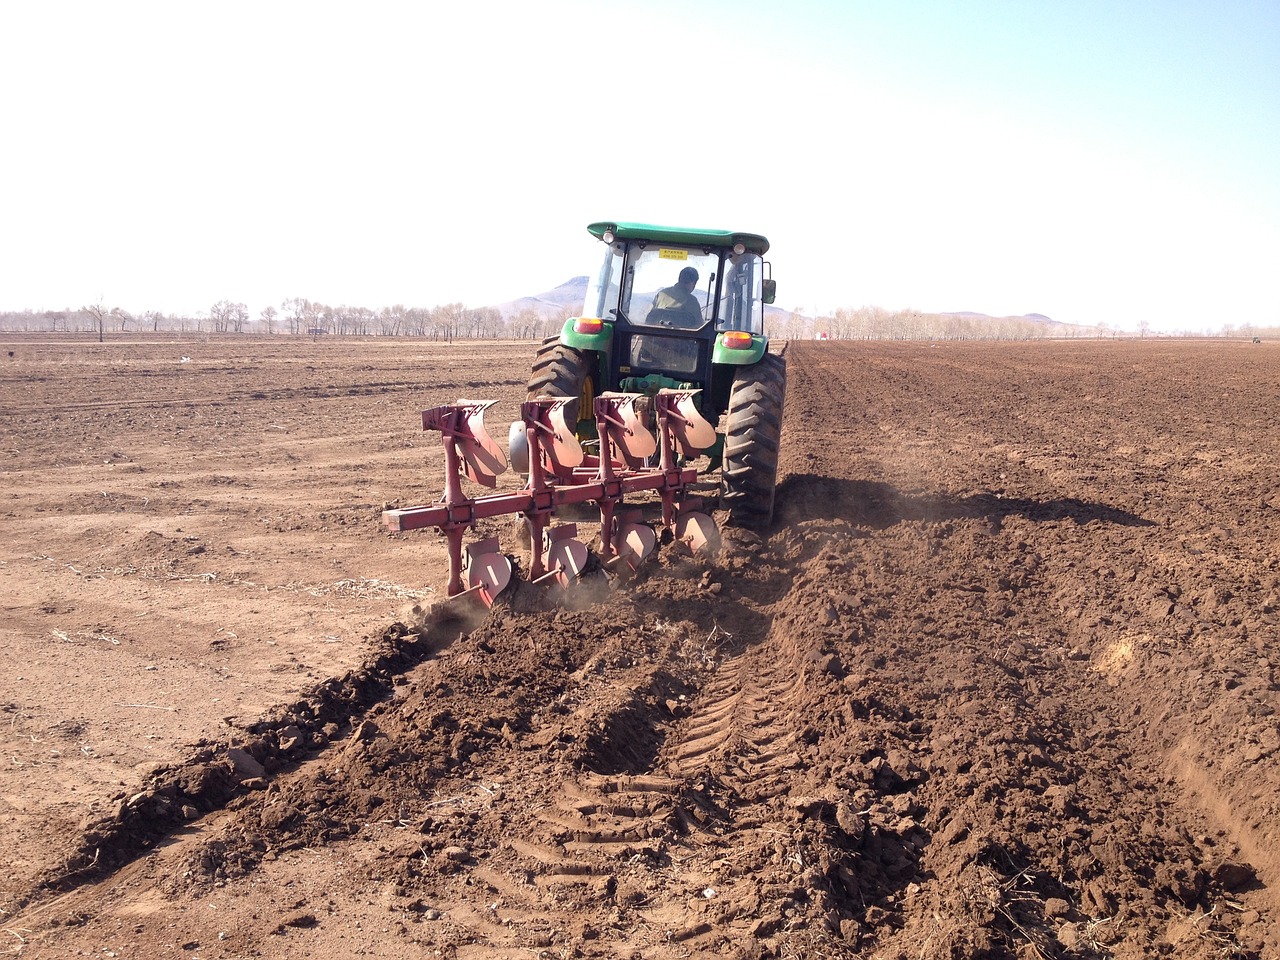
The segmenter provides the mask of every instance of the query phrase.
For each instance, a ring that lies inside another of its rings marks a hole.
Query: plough
[[[693,458],[716,442],[716,431],[695,408],[695,389],[663,389],[651,398],[641,394],[607,392],[594,398],[593,412],[600,444],[598,455],[586,455],[565,415],[570,398],[540,397],[521,404],[521,420],[512,425],[510,448],[518,471],[529,475],[521,491],[469,497],[463,491],[461,475],[491,489],[510,463],[484,427],[484,413],[494,402],[464,400],[422,411],[423,429],[441,432],[446,464],[446,487],[441,501],[430,505],[383,511],[384,525],[394,533],[435,526],[446,535],[449,555],[448,597],[474,595],[490,606],[512,579],[512,563],[494,536],[463,547],[464,534],[479,520],[504,515],[523,515],[529,536],[528,579],[539,584],[552,582],[567,587],[588,569],[588,547],[577,539],[577,523],[551,524],[559,507],[593,502],[600,511],[599,559],[606,568],[635,571],[655,551],[659,537],[637,508],[624,500],[630,494],[653,491],[661,498],[661,525],[671,540],[698,554],[714,554],[720,543],[716,525],[688,489],[697,479],[697,469],[681,465],[680,457]],[[645,418],[650,411],[657,423],[656,437]]]

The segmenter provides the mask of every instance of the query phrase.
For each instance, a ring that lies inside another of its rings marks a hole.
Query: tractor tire
[[[540,396],[571,397],[577,401],[566,406],[566,420],[574,425],[583,417],[593,421],[592,404],[599,388],[596,356],[563,345],[558,337],[552,337],[543,341],[536,354],[527,388],[527,399],[532,400]]]
[[[758,528],[767,526],[773,518],[779,450],[786,383],[786,362],[782,356],[767,353],[755,365],[738,369],[731,389],[726,419],[721,485],[721,506],[729,512],[728,522],[731,526]]]

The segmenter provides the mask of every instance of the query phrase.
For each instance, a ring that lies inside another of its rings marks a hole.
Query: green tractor
[[[718,429],[706,472],[720,471],[721,505],[735,526],[762,527],[772,520],[786,380],[785,358],[769,351],[763,323],[765,305],[774,301],[775,286],[763,257],[770,245],[765,237],[755,234],[618,222],[592,223],[587,230],[607,247],[603,265],[588,289],[582,316],[567,320],[559,336],[544,341],[537,353],[528,387],[528,399],[549,396],[579,399],[566,410],[581,440],[594,439],[593,400],[598,394],[613,391],[653,396],[662,388],[697,389],[698,412]]]

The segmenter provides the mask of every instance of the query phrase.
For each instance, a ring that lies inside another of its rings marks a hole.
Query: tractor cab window
[[[625,250],[625,243],[616,242],[608,247],[602,267],[594,280],[588,287],[583,310],[583,316],[615,320],[622,274],[622,267]]]
[[[743,331],[759,334],[763,334],[763,314],[762,291],[763,267],[761,258],[755,254],[746,253],[727,258],[725,262],[724,279],[721,287],[717,329],[721,331]]]
[[[631,323],[642,326],[684,329],[697,329],[711,319],[720,260],[718,252],[653,243],[643,248],[633,248],[622,292],[622,311]]]

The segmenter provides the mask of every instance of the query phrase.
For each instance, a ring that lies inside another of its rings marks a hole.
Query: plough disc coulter
[[[559,507],[593,502],[600,509],[600,559],[607,568],[635,571],[656,549],[659,537],[635,506],[625,502],[628,495],[653,491],[661,500],[661,523],[671,539],[697,554],[713,554],[720,545],[719,532],[697,498],[686,495],[698,472],[681,464],[680,457],[693,458],[716,442],[716,431],[695,408],[697,390],[663,389],[651,398],[631,393],[604,393],[595,398],[593,411],[600,440],[599,455],[586,455],[566,419],[567,398],[543,397],[525,402],[511,432],[512,459],[529,480],[521,491],[468,497],[462,488],[462,475],[485,487],[496,488],[496,478],[508,468],[508,458],[485,430],[484,414],[493,402],[464,400],[422,412],[423,430],[440,431],[446,462],[446,482],[443,499],[432,505],[384,511],[384,525],[395,533],[434,526],[445,534],[449,552],[448,596],[473,595],[489,605],[508,585],[513,575],[511,562],[494,537],[463,546],[464,533],[479,520],[504,515],[522,515],[530,533],[529,579],[535,583],[555,583],[567,588],[587,569],[589,552],[577,538],[577,524],[551,525]],[[650,402],[658,430],[651,431],[641,404]]]

